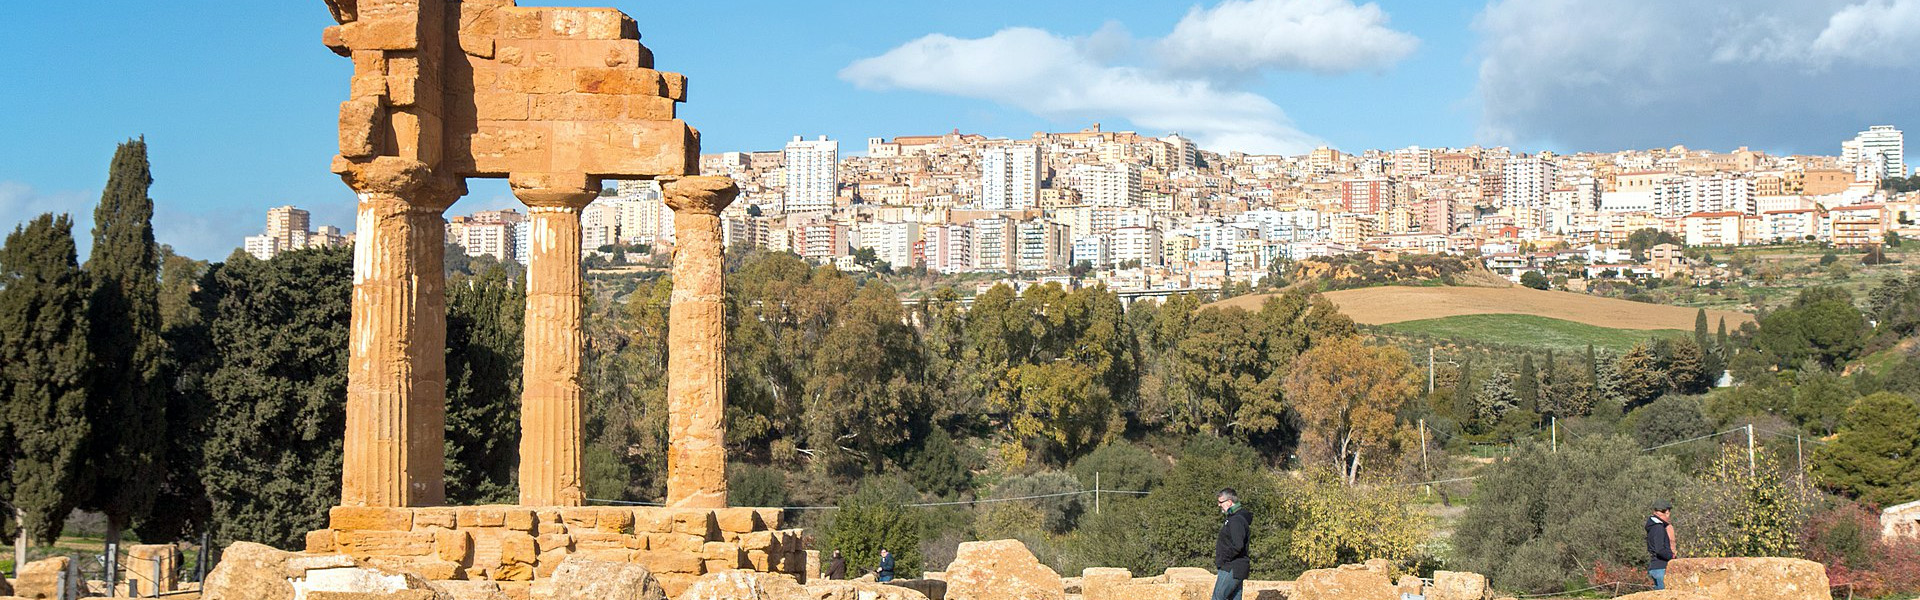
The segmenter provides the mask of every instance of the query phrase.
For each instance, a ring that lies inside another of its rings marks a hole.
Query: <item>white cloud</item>
[[[1412,54],[1420,42],[1414,36],[1387,27],[1388,15],[1375,4],[1356,5],[1350,0],[1229,0],[1211,8],[1193,7],[1159,45],[1170,68],[1208,72],[1251,73],[1267,69],[1300,70],[1328,73],[1387,68]]]
[[[1839,140],[1867,126],[1920,118],[1920,95],[1912,94],[1908,83],[1920,73],[1908,48],[1920,33],[1920,0],[1748,0],[1737,3],[1673,2],[1666,0],[1493,0],[1475,23],[1482,36],[1477,98],[1482,111],[1481,136],[1485,141],[1584,150],[1660,147],[1676,144],[1722,148],[1745,145],[1774,150],[1836,152]]]
[[[904,89],[988,100],[1050,118],[1080,118],[1121,117],[1143,128],[1182,132],[1206,147],[1254,152],[1303,152],[1319,141],[1295,128],[1277,104],[1254,93],[1225,89],[1203,79],[1170,77],[1143,68],[1108,64],[1103,58],[1117,54],[1111,33],[1086,40],[1070,40],[1036,28],[1007,28],[985,38],[963,39],[940,34],[926,35],[875,57],[857,60],[840,72],[840,77],[868,90]]]
[[[26,184],[14,181],[0,181],[0,221],[0,238],[44,213],[67,214],[73,219],[73,232],[79,245],[79,252],[83,257],[87,252],[90,242],[94,203],[86,194],[75,192],[42,192]]]

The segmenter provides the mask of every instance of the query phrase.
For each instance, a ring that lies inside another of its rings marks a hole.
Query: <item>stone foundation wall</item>
[[[640,564],[654,573],[669,596],[676,596],[702,574],[734,569],[787,574],[803,581],[807,573],[805,542],[800,529],[782,529],[779,508],[674,509],[651,507],[542,507],[496,506],[390,508],[340,506],[330,510],[329,528],[308,533],[305,546],[308,553],[344,554],[377,566],[414,573],[425,579],[521,582],[548,579],[566,557],[577,554],[596,560]]]

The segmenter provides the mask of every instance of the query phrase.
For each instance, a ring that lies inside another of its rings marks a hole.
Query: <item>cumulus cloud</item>
[[[1920,75],[1920,60],[1908,51],[1920,34],[1920,0],[1746,0],[1739,3],[1671,2],[1667,0],[1494,0],[1477,19],[1482,54],[1476,95],[1482,111],[1480,134],[1484,141],[1586,150],[1657,147],[1675,144],[1722,148],[1744,145],[1783,151],[1835,153],[1840,140],[1869,125],[1894,123],[1920,116],[1920,101],[1907,82]]]
[[[1109,65],[1096,57],[1112,51],[1033,28],[1007,28],[985,38],[963,39],[940,34],[926,35],[875,57],[857,60],[841,71],[840,76],[862,88],[878,90],[905,89],[988,100],[1050,118],[1120,117],[1146,129],[1180,131],[1206,146],[1257,152],[1300,152],[1313,147],[1318,141],[1296,129],[1277,104],[1254,93],[1224,89],[1206,80],[1169,77],[1138,67]]]
[[[1119,24],[1110,22],[1089,37],[1072,38],[1034,28],[1007,28],[983,38],[958,38],[937,33],[921,37],[876,56],[855,61],[840,72],[840,77],[864,89],[885,90],[903,89],[981,99],[1051,118],[1067,119],[1120,118],[1145,129],[1177,131],[1209,148],[1264,153],[1303,153],[1322,142],[1297,128],[1275,102],[1235,85],[1235,81],[1269,70],[1311,71],[1323,74],[1388,67],[1410,54],[1419,42],[1413,36],[1386,28],[1387,15],[1373,4],[1355,5],[1352,0],[1230,0],[1211,8],[1193,8],[1166,39],[1137,41]],[[1150,65],[1130,58],[1151,52],[1160,58]]]
[[[1349,0],[1229,0],[1211,8],[1194,7],[1158,45],[1171,68],[1209,72],[1251,73],[1267,69],[1299,70],[1328,73],[1387,68],[1410,55],[1419,46],[1417,37],[1387,27],[1388,15],[1375,4],[1355,5]]]
[[[0,236],[10,233],[16,228],[45,213],[67,213],[74,221],[74,234],[82,240],[81,254],[85,253],[92,223],[93,202],[84,194],[76,192],[43,192],[23,183],[12,181],[0,181],[0,229]]]

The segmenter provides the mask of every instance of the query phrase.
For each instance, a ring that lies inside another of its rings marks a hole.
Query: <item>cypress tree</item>
[[[80,499],[77,490],[84,463],[83,451],[90,429],[86,413],[89,376],[93,361],[88,342],[88,287],[85,274],[79,269],[69,216],[45,214],[10,234],[0,252],[0,407],[7,430],[0,448],[0,462],[6,476],[0,479],[0,494],[14,509],[22,537],[52,543],[58,536],[69,513]]]
[[[149,513],[164,476],[163,460],[166,435],[166,396],[159,380],[165,347],[160,335],[158,254],[151,223],[154,207],[147,191],[152,183],[144,138],[121,143],[112,161],[108,181],[95,212],[92,251],[86,266],[91,284],[90,343],[96,360],[88,413],[94,425],[87,449],[87,495],[80,505],[107,515],[107,542],[118,542],[120,531]]]
[[[1538,412],[1539,406],[1539,384],[1538,371],[1530,353],[1523,355],[1518,367],[1518,372],[1513,384],[1514,395],[1518,402],[1519,408],[1531,412]]]
[[[518,461],[519,403],[521,384],[522,320],[525,292],[508,268],[486,256],[474,262],[476,274],[455,276],[448,287],[447,348],[448,375],[445,444],[447,500],[456,504],[515,503],[516,497],[515,475]]]

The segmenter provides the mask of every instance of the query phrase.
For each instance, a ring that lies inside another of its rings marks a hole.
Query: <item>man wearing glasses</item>
[[[1236,490],[1226,487],[1217,494],[1217,505],[1225,517],[1217,538],[1215,563],[1217,571],[1217,579],[1211,600],[1243,600],[1244,581],[1249,577],[1250,564],[1248,552],[1251,516],[1249,511],[1240,503]]]

